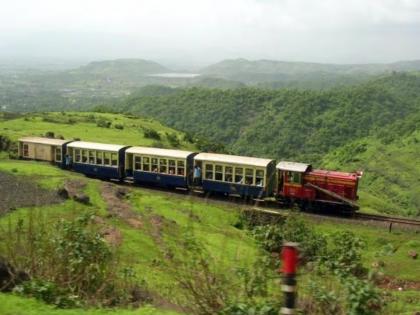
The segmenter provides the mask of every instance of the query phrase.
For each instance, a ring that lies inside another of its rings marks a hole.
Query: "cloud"
[[[101,57],[157,57],[151,59],[189,59],[193,56],[198,59],[209,61],[229,57],[267,58],[332,62],[386,61],[419,57],[420,49],[418,42],[420,27],[420,0],[354,0],[350,1],[332,0],[315,1],[311,0],[191,0],[74,0],[68,1],[46,0],[15,0],[2,4],[0,14],[0,47],[8,51],[33,52],[43,53],[41,49],[47,42],[52,54],[71,54],[66,45],[66,37],[73,45],[80,36],[79,45],[90,49],[79,49],[80,54]],[[369,46],[373,41],[378,45],[377,50]],[[33,47],[31,43],[38,43],[40,47]]]

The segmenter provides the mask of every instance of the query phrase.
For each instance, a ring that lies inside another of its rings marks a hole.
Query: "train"
[[[330,209],[353,213],[359,209],[357,191],[362,172],[344,172],[314,169],[311,164],[270,159],[203,152],[101,143],[31,136],[18,139],[18,155],[20,159],[47,161],[55,164],[59,167],[81,173],[87,176],[107,180],[116,180],[130,182],[136,185],[158,186],[170,189],[181,189],[210,194],[218,194],[258,200],[274,199],[283,204],[290,205],[295,204],[304,209]]]

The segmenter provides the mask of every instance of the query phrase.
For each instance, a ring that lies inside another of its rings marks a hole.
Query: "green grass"
[[[25,136],[41,136],[48,132],[54,132],[55,136],[62,136],[66,139],[80,138],[81,140],[88,141],[131,145],[171,147],[166,137],[166,133],[172,133],[177,135],[180,142],[179,149],[195,149],[193,144],[183,141],[183,133],[174,130],[165,126],[154,120],[115,114],[80,112],[55,113],[51,112],[42,114],[28,114],[24,117],[8,120],[0,120],[0,134],[10,137],[13,141]],[[151,129],[158,131],[161,137],[161,141],[144,137],[142,128]],[[111,122],[111,128],[97,127],[97,120],[105,120]],[[117,124],[122,125],[124,129],[120,130],[115,128]]]
[[[158,310],[150,306],[143,307],[139,309],[132,310],[128,309],[74,309],[66,310],[58,309],[33,299],[26,298],[15,296],[11,294],[0,294],[0,314],[3,315],[73,315],[111,315],[115,314],[122,315],[173,315],[180,314],[172,311]]]
[[[172,193],[158,191],[137,187],[132,189],[127,201],[131,203],[134,211],[142,215],[143,227],[139,229],[135,229],[122,219],[108,216],[107,205],[101,195],[101,181],[92,179],[61,169],[49,164],[30,161],[0,160],[0,171],[6,171],[16,175],[28,178],[44,186],[47,178],[51,176],[53,183],[63,183],[67,179],[77,177],[87,182],[84,192],[90,197],[91,206],[83,205],[72,200],[68,200],[63,203],[48,206],[17,209],[4,217],[0,218],[0,228],[7,228],[8,224],[27,218],[32,214],[35,218],[42,218],[52,223],[64,217],[71,218],[87,211],[92,211],[103,218],[107,225],[113,226],[120,230],[123,236],[123,242],[119,251],[121,261],[127,265],[132,266],[140,280],[145,280],[151,290],[160,294],[163,298],[173,302],[172,298],[178,294],[177,287],[172,275],[164,268],[162,255],[158,240],[153,235],[150,220],[151,216],[159,216],[164,223],[161,231],[163,243],[176,249],[185,231],[192,231],[213,257],[218,267],[224,271],[231,270],[237,267],[248,267],[254,262],[257,247],[252,238],[244,231],[232,227],[239,217],[233,206],[208,204],[204,199],[190,198]],[[59,312],[44,306],[46,314],[74,314],[69,311]],[[127,312],[127,314],[150,314],[138,312]],[[1,297],[6,300],[12,299],[11,295]],[[52,185],[45,185],[49,188],[57,188]],[[31,309],[31,305],[28,301],[28,309]],[[15,167],[18,172],[11,172]],[[18,309],[15,314],[20,314]]]
[[[364,174],[360,182],[359,193],[359,203],[363,212],[378,213],[386,213],[394,215],[399,215],[420,216],[420,198],[419,189],[420,167],[418,160],[420,156],[420,131],[418,130],[394,142],[385,144],[375,138],[367,138],[355,142],[350,145],[341,148],[324,158],[324,167],[332,169],[346,169],[350,170],[354,169],[363,170]]]

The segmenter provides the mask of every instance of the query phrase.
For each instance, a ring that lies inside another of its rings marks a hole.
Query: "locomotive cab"
[[[277,194],[279,199],[304,199],[309,197],[310,191],[304,187],[303,179],[306,172],[310,171],[311,167],[310,164],[291,162],[285,161],[281,161],[276,167],[278,174],[278,192]]]

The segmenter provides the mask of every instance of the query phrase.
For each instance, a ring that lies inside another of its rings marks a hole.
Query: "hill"
[[[47,133],[52,133],[57,137],[63,137],[66,139],[72,139],[77,138],[87,141],[132,145],[163,147],[177,147],[181,149],[195,149],[194,144],[184,140],[185,134],[165,126],[158,122],[151,119],[143,119],[135,116],[100,113],[78,112],[67,112],[63,113],[54,112],[50,113],[28,114],[4,114],[0,113],[0,135],[7,137],[14,141],[21,137],[33,135],[36,136],[43,136]],[[154,137],[149,136],[151,130]]]
[[[130,98],[121,105],[122,110],[137,113],[155,118],[177,129],[201,135],[214,141],[223,143],[232,153],[310,162],[319,167],[324,156],[342,146],[365,137],[386,134],[389,142],[396,142],[418,129],[418,113],[420,109],[420,78],[414,75],[402,74],[388,75],[354,87],[344,87],[328,91],[266,90],[247,88],[232,90],[180,89],[168,96]],[[410,177],[416,175],[403,170]],[[407,213],[404,209],[399,208],[400,213]],[[411,143],[409,147],[414,147],[417,143]],[[412,209],[417,207],[416,203],[411,205]],[[397,130],[394,134],[386,131]]]
[[[409,314],[415,311],[419,304],[416,298],[419,268],[416,260],[406,254],[410,251],[419,251],[420,244],[415,238],[415,231],[408,231],[395,227],[392,233],[384,233],[388,227],[363,225],[333,218],[306,218],[287,211],[289,219],[280,218],[268,225],[265,217],[245,215],[248,204],[232,203],[168,191],[124,185],[93,179],[43,162],[14,160],[0,153],[0,185],[7,178],[7,190],[0,189],[0,256],[31,275],[32,280],[18,287],[14,293],[0,293],[0,313],[7,315],[41,314],[52,315],[106,314],[145,315],[218,314],[222,315],[254,313],[266,315],[277,314],[280,307],[278,264],[278,248],[284,239],[300,242],[303,260],[299,270],[299,300],[305,309],[313,314],[325,314],[324,298],[318,299],[318,293],[336,297],[329,301],[341,315],[362,310],[376,312],[380,307],[382,314]],[[27,134],[40,134],[50,131],[66,136],[110,143],[150,144],[149,139],[142,136],[139,128],[152,128],[163,136],[167,132],[181,134],[154,121],[123,115],[92,113],[44,113],[21,115],[2,115],[0,122],[0,133],[14,139]],[[357,276],[350,274],[340,278],[330,271],[345,272],[338,267],[343,265],[350,270],[361,267],[369,269],[379,264],[368,273],[377,275],[374,281],[367,279],[367,271]],[[112,122],[110,128],[98,127],[97,123],[104,120]],[[71,194],[67,198],[56,193],[63,187]],[[81,194],[90,198],[86,203],[75,197]],[[386,292],[383,301],[378,289]],[[322,270],[328,270],[328,283]],[[192,144],[182,143],[181,147],[188,148]],[[15,191],[4,199],[4,193]],[[350,298],[359,303],[347,303]],[[45,194],[56,196],[44,199]],[[123,123],[123,129],[114,128]],[[321,271],[314,269],[320,263]],[[68,119],[72,119],[74,124],[68,124]],[[327,262],[318,261],[320,256]]]
[[[242,82],[250,84],[254,84],[266,82],[283,82],[290,85],[305,82],[309,83],[319,79],[325,84],[333,85],[332,81],[339,81],[340,84],[346,81],[349,83],[356,83],[366,79],[370,76],[393,72],[394,71],[416,71],[420,70],[420,60],[398,62],[386,64],[327,64],[303,62],[289,62],[273,60],[258,60],[236,59],[225,60],[202,69],[203,74]]]

